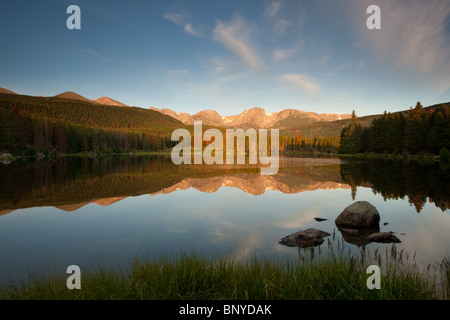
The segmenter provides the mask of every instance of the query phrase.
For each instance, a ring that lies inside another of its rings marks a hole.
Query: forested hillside
[[[191,140],[193,128],[163,113],[148,109],[99,104],[81,100],[68,99],[57,97],[37,97],[12,94],[0,94],[0,153],[8,152],[14,155],[31,156],[53,154],[96,153],[116,153],[136,151],[157,151],[169,149],[179,142],[171,141],[171,133],[178,128],[187,128],[191,133]],[[443,104],[425,108],[418,102],[416,107],[403,112],[387,113],[359,118],[353,113],[352,119],[303,125],[299,125],[289,133],[280,129],[280,152],[306,152],[317,151],[331,153],[405,153],[416,154],[423,152],[437,154],[450,149],[450,106]],[[224,135],[225,128],[219,128]],[[203,147],[210,143],[203,141]],[[205,131],[210,126],[202,126]]]
[[[92,152],[109,153],[115,153],[135,151],[152,151],[165,150],[174,146],[178,142],[173,142],[170,138],[173,131],[178,128],[186,128],[192,133],[193,127],[186,125],[171,117],[156,111],[147,109],[95,104],[88,101],[69,99],[58,97],[36,97],[20,95],[0,94],[0,152],[8,152],[16,155],[35,156],[39,153],[45,154],[54,153],[88,153]],[[303,137],[299,131],[294,138],[280,134],[280,152],[299,151],[319,151],[336,152],[339,145],[339,137]],[[224,135],[226,128],[219,128]],[[203,126],[204,131],[210,126]],[[209,142],[202,142],[205,147]]]
[[[370,126],[362,127],[357,118],[353,115],[349,125],[343,128],[341,135],[340,153],[363,153],[368,152],[397,154],[398,153],[404,153],[417,154],[422,152],[426,152],[436,154],[444,153],[450,149],[450,105],[444,104],[432,108],[424,108],[419,101],[415,107],[405,112],[389,113],[385,112],[382,116],[377,117],[373,119]]]
[[[172,131],[185,126],[177,120],[152,110],[139,108],[126,108],[119,106],[100,105],[82,101],[65,99],[54,97],[36,97],[20,95],[0,94],[0,151],[24,155],[34,155],[38,152],[78,153],[83,152],[120,152],[138,150],[148,151],[165,149],[171,146],[170,138]]]

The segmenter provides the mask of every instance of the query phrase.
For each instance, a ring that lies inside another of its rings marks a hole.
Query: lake
[[[99,159],[70,157],[49,161],[17,160],[9,164],[0,164],[0,284],[26,280],[29,274],[65,274],[68,265],[78,265],[82,270],[94,270],[98,267],[124,269],[134,258],[195,252],[207,256],[230,256],[236,259],[247,259],[255,256],[271,259],[297,259],[299,249],[279,244],[281,238],[300,230],[315,228],[334,234],[356,253],[361,249],[360,240],[347,237],[338,230],[334,221],[344,208],[357,201],[369,201],[377,208],[381,216],[380,231],[392,231],[401,241],[396,247],[415,254],[417,263],[425,267],[449,256],[450,232],[450,169],[448,165],[436,163],[430,164],[408,163],[391,160],[290,157],[281,158],[278,174],[264,177],[256,165],[174,165],[169,156],[119,156]],[[365,249],[390,248],[392,243],[365,243]],[[315,221],[316,216],[328,220]]]

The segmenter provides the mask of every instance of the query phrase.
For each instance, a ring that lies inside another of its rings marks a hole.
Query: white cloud
[[[162,16],[167,20],[179,26],[183,27],[184,31],[189,34],[195,36],[200,36],[200,33],[194,29],[191,23],[187,23],[186,20],[187,20],[184,14],[180,13],[172,12],[168,11]]]
[[[214,39],[222,44],[231,51],[235,53],[238,57],[253,69],[261,69],[263,62],[250,43],[250,34],[252,27],[239,16],[235,16],[232,21],[228,23],[224,23],[220,21],[217,22],[214,31]]]
[[[211,70],[218,73],[226,70],[230,68],[230,64],[224,60],[220,58],[217,57],[213,57],[207,62],[206,67]]]
[[[279,61],[284,60],[290,57],[294,54],[296,50],[294,49],[276,49],[274,50],[273,51],[273,56],[274,60],[278,62]]]
[[[266,5],[265,12],[269,17],[270,18],[274,18],[279,11],[281,6],[281,4],[278,0],[278,2],[273,2],[267,6]]]
[[[381,12],[381,30],[369,30],[365,27],[361,28],[364,43],[376,59],[388,67],[392,65],[410,76],[414,76],[426,83],[433,83],[436,88],[444,91],[450,88],[450,40],[446,32],[446,26],[450,13],[450,1],[415,1],[411,0],[402,2],[396,1],[379,1]],[[358,21],[360,25],[364,21]]]
[[[268,19],[272,25],[274,35],[277,37],[285,35],[287,28],[293,25],[293,23],[284,18],[281,12],[282,5],[280,1],[276,1],[271,3],[266,6],[264,10],[264,14]]]
[[[315,99],[318,99],[320,94],[320,88],[317,84],[310,80],[304,75],[300,74],[285,74],[281,76],[281,79],[288,82],[298,88],[309,96]]]
[[[191,24],[189,23],[184,26],[185,33],[186,32],[190,34],[195,36],[199,36],[199,33],[195,30],[193,28]]]
[[[165,18],[165,19],[178,25],[182,25],[184,20],[183,15],[179,13],[167,12],[162,16]]]

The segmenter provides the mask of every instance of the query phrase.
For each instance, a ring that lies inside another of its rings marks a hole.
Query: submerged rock
[[[292,247],[299,247],[304,248],[316,246],[321,245],[324,241],[324,237],[331,235],[330,233],[320,230],[311,228],[303,231],[299,231],[285,237],[283,237],[280,241],[281,244],[286,245]]]
[[[340,215],[336,218],[335,223],[338,228],[342,227],[363,228],[374,228],[379,226],[380,216],[377,210],[373,205],[366,201],[358,201],[347,207],[342,211]]]
[[[338,230],[340,231],[344,240],[345,241],[351,244],[353,244],[359,246],[363,246],[368,244],[372,241],[367,238],[372,234],[374,234],[379,233],[380,229],[378,228],[339,228]]]
[[[371,242],[386,243],[401,243],[401,241],[391,232],[379,232],[377,233],[373,233],[367,236],[367,240]]]

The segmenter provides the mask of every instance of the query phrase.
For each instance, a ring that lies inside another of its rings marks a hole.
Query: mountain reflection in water
[[[40,206],[53,206],[66,211],[73,211],[90,203],[106,206],[128,197],[146,194],[166,194],[176,191],[194,188],[202,192],[213,193],[223,186],[237,188],[247,193],[258,195],[264,194],[267,190],[274,190],[289,194],[320,189],[350,189],[354,199],[358,186],[370,187],[375,193],[379,193],[386,199],[402,199],[406,197],[419,213],[428,199],[443,211],[450,208],[450,171],[436,164],[423,166],[416,163],[403,164],[395,162],[371,161],[341,161],[335,158],[281,158],[279,171],[275,176],[262,176],[257,166],[247,165],[185,165],[177,166],[173,164],[169,156],[153,156],[151,157],[121,157],[94,159],[84,158],[65,158],[47,162],[41,161],[35,162],[17,161],[8,165],[0,165],[0,174],[2,185],[0,192],[0,215],[9,213],[16,209]]]

